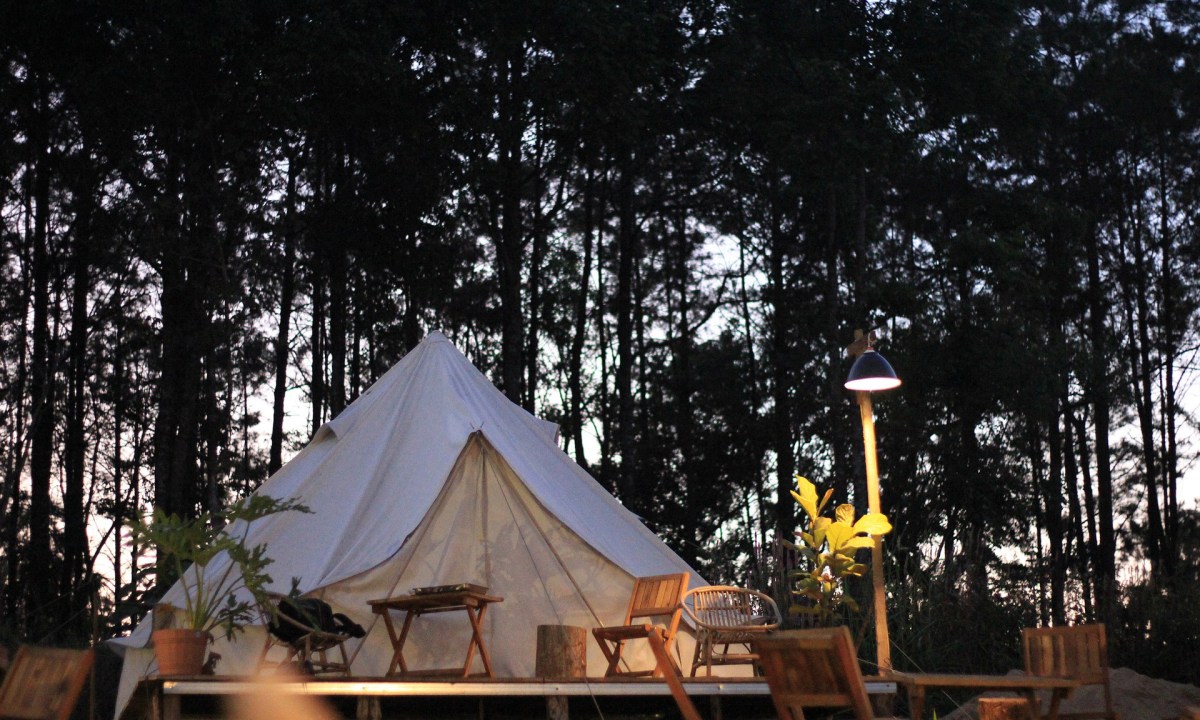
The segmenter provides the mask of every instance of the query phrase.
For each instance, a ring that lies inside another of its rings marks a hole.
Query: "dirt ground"
[[[1192,712],[1200,713],[1200,687],[1151,678],[1124,668],[1111,669],[1110,676],[1115,711],[1121,720],[1168,720],[1189,719],[1193,717]],[[1062,704],[1060,712],[1066,713],[1102,710],[1104,706],[1102,688],[1098,686],[1085,686],[1078,689]],[[978,703],[973,700],[943,718],[943,720],[978,720]]]

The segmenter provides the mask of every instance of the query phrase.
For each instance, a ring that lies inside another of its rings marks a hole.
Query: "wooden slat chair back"
[[[780,720],[804,720],[804,708],[850,708],[857,720],[871,720],[874,716],[849,631],[843,626],[839,627],[775,632],[756,640],[753,644]]]
[[[592,632],[608,661],[605,676],[622,675],[658,675],[662,672],[661,668],[643,671],[622,671],[620,667],[625,643],[631,640],[647,639],[650,633],[657,633],[664,647],[670,649],[678,628],[682,613],[682,600],[686,591],[689,577],[688,573],[671,574],[636,578],[623,624],[618,626],[592,628]],[[639,619],[644,622],[635,623]]]
[[[1067,713],[1059,713],[1059,718],[1078,720],[1086,718],[1105,718],[1109,720],[1116,720],[1117,716],[1113,708],[1107,651],[1106,631],[1104,625],[1100,623],[1065,627],[1027,628],[1022,630],[1022,641],[1025,671],[1033,675],[1074,679],[1082,685],[1102,685],[1105,708],[1101,710]]]
[[[92,668],[94,656],[92,650],[78,650],[21,646],[18,651],[0,686],[0,717],[4,720],[66,720],[71,715]]]
[[[629,626],[635,618],[653,619],[658,616],[670,616],[672,625],[677,627],[681,611],[681,600],[687,588],[688,573],[637,578],[635,582],[624,624]]]
[[[298,634],[298,638],[290,642],[278,638],[268,630],[267,639],[259,658],[259,670],[270,668],[288,668],[306,674],[318,675],[327,673],[349,676],[351,663],[346,651],[345,644],[351,636],[317,629],[278,610],[279,604],[287,600],[287,596],[275,593],[267,593],[270,600],[275,604],[275,608],[264,608],[264,615],[278,624],[294,628]],[[275,646],[284,649],[285,655],[282,660],[271,660],[267,657]]]
[[[690,674],[694,676],[702,665],[711,676],[713,665],[752,664],[758,659],[751,646],[752,641],[779,627],[782,620],[777,604],[766,594],[749,589],[730,586],[708,586],[691,589],[684,597],[683,608],[697,628],[697,641]]]

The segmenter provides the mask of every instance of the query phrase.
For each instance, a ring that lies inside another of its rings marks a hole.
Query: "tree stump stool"
[[[559,625],[538,625],[537,632],[535,674],[539,679],[554,680],[580,679],[586,677],[586,631],[583,627]],[[547,715],[548,720],[568,720],[569,714],[568,697],[546,697]]]
[[[1029,701],[1024,698],[1000,697],[990,698],[984,697],[979,699],[979,720],[1035,720],[1032,706]]]

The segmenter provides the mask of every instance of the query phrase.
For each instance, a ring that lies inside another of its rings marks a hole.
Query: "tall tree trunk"
[[[1123,274],[1130,287],[1126,292],[1134,297],[1125,301],[1126,317],[1136,339],[1130,349],[1129,359],[1134,382],[1134,395],[1141,440],[1141,449],[1147,505],[1145,509],[1148,529],[1145,549],[1151,565],[1152,577],[1160,581],[1163,576],[1163,525],[1159,497],[1159,466],[1154,427],[1154,417],[1156,410],[1153,394],[1156,381],[1151,354],[1152,350],[1149,326],[1151,322],[1147,286],[1150,281],[1144,255],[1142,223],[1138,222],[1128,231],[1124,222],[1121,230],[1123,255],[1132,257],[1132,268]],[[1132,242],[1132,248],[1126,253],[1124,245]]]
[[[793,448],[789,364],[790,345],[788,339],[792,331],[785,277],[785,267],[788,243],[782,228],[781,209],[772,199],[768,281],[769,305],[771,312],[770,341],[771,352],[773,413],[771,418],[773,446],[776,457],[775,540],[792,539],[795,526],[794,502],[790,494],[794,486],[795,460]]]
[[[358,397],[362,386],[363,366],[363,355],[362,351],[364,344],[373,344],[370,334],[372,306],[363,296],[361,288],[365,281],[362,269],[353,279],[349,295],[354,298],[351,319],[349,374],[346,399],[348,404]]]
[[[525,130],[523,86],[525,70],[525,53],[522,41],[514,41],[502,52],[501,65],[504,81],[500,90],[498,148],[502,184],[500,189],[501,223],[496,251],[500,289],[501,311],[501,371],[504,392],[513,403],[521,403],[524,366],[524,320],[522,304],[522,268],[525,230],[522,206],[523,186],[523,162],[522,143]]]
[[[840,306],[837,240],[837,211],[836,192],[831,185],[828,195],[826,213],[826,230],[824,234],[825,284],[825,330],[830,340],[827,359],[827,405],[829,409],[829,431],[827,436],[833,449],[832,487],[839,502],[848,502],[850,486],[858,487],[850,478],[862,476],[861,483],[865,483],[865,473],[853,473],[854,464],[847,459],[854,457],[846,438],[854,437],[842,408],[853,408],[855,416],[859,415],[854,402],[846,403],[847,392],[844,388],[844,342],[838,342],[840,328],[838,312]],[[861,513],[866,511],[865,492],[854,497],[857,510]]]
[[[323,235],[320,239],[328,266],[327,278],[329,291],[328,316],[329,322],[327,339],[330,368],[328,385],[325,389],[330,419],[337,417],[345,407],[346,397],[347,336],[348,332],[347,315],[349,311],[347,287],[350,265],[346,247],[332,234],[332,224],[326,224]],[[345,149],[338,152],[334,160],[335,178],[332,201],[335,222],[339,224],[348,220],[345,210],[349,205],[351,193],[350,188],[352,171]]]
[[[596,352],[600,365],[599,405],[601,426],[603,430],[600,436],[600,480],[610,492],[616,494],[618,490],[618,481],[614,476],[613,449],[619,436],[612,398],[612,391],[609,387],[611,339],[607,324],[608,290],[605,269],[604,237],[603,230],[598,230],[596,249],[597,287],[596,285],[595,317],[597,336],[597,348]]]
[[[1114,624],[1116,620],[1117,591],[1116,580],[1116,541],[1114,529],[1113,482],[1111,463],[1110,434],[1111,403],[1107,367],[1108,349],[1106,316],[1108,303],[1100,273],[1100,241],[1098,228],[1093,223],[1089,228],[1084,239],[1087,262],[1087,295],[1091,359],[1088,384],[1091,395],[1095,429],[1094,451],[1096,467],[1097,522],[1099,538],[1095,567],[1097,572],[1097,604],[1102,622]]]
[[[69,363],[65,445],[64,449],[65,483],[63,502],[63,536],[64,570],[60,580],[62,597],[66,598],[69,613],[64,619],[82,616],[91,593],[85,591],[82,584],[88,552],[87,531],[84,514],[85,438],[86,405],[85,394],[88,371],[88,339],[90,334],[88,300],[91,283],[90,251],[92,240],[93,187],[80,188],[78,212],[74,225],[73,280],[69,345]]]
[[[749,272],[746,256],[746,242],[744,238],[739,244],[739,256],[738,305],[743,326],[743,338],[748,365],[747,387],[749,415],[757,420],[761,405],[759,394],[760,382],[757,355],[754,338],[753,323],[750,307],[750,295],[746,281]],[[769,534],[773,527],[773,518],[769,518],[765,510],[768,492],[766,479],[763,473],[757,471],[752,478],[752,490],[757,508],[757,516],[751,527],[757,526],[757,544],[769,557]]]
[[[222,384],[220,377],[221,371],[216,359],[217,350],[211,347],[207,349],[202,376],[201,385],[203,396],[203,412],[200,420],[201,430],[201,474],[204,486],[204,507],[206,511],[215,514],[221,511],[219,480],[219,471],[221,448],[221,413],[219,398]]]
[[[1032,483],[1034,507],[1039,510],[1034,513],[1035,525],[1035,562],[1037,586],[1039,624],[1045,626],[1050,624],[1050,610],[1047,595],[1047,577],[1045,553],[1042,540],[1045,533],[1044,513],[1040,511],[1044,505],[1043,501],[1044,477],[1044,460],[1041,447],[1035,436],[1030,444],[1029,455],[1034,482]],[[1031,428],[1030,435],[1035,434]]]
[[[115,333],[112,351],[112,373],[111,390],[113,398],[113,447],[111,456],[114,508],[113,547],[113,605],[119,607],[125,599],[124,591],[125,583],[123,576],[123,549],[124,543],[123,520],[129,510],[125,501],[124,477],[123,443],[124,424],[127,399],[126,395],[123,333],[119,327]],[[119,297],[123,288],[117,287],[115,292]],[[131,485],[137,485],[135,478]]]
[[[868,295],[870,288],[867,278],[869,259],[867,245],[867,226],[866,169],[859,167],[855,185],[855,214],[852,261],[848,265],[848,273],[852,291],[848,299],[850,316],[866,326],[862,328],[870,337],[874,318],[869,316]],[[865,456],[861,453],[854,453],[855,461],[856,471],[849,474],[852,479],[854,503],[859,513],[866,513],[869,508]],[[832,185],[829,190],[831,206],[829,210],[831,223],[836,223],[836,189]],[[845,396],[853,401],[856,393],[845,392]],[[845,380],[839,372],[834,381]],[[881,482],[880,490],[881,496],[886,485]],[[851,401],[850,406],[855,407],[857,403]],[[831,227],[831,234],[837,228]],[[860,415],[856,411],[851,415]]]
[[[646,328],[646,284],[643,277],[643,265],[635,252],[633,271],[634,362],[637,372],[632,382],[635,393],[633,408],[636,419],[636,429],[632,436],[635,455],[635,467],[632,471],[635,490],[639,497],[636,505],[648,515],[654,507],[655,489],[654,478],[643,473],[643,453],[642,444],[648,442],[650,437],[650,410],[647,394],[653,391],[661,391],[661,387],[651,389],[647,381],[650,374],[648,363],[650,355],[647,347]]]
[[[326,389],[330,419],[337,417],[345,407],[346,399],[347,334],[348,330],[347,315],[349,311],[347,295],[347,259],[344,249],[332,246],[329,250],[330,269],[329,278],[329,296],[328,313],[329,323],[328,338],[330,369],[329,385]]]
[[[1176,327],[1176,295],[1178,287],[1174,269],[1174,244],[1170,221],[1171,211],[1166,167],[1169,155],[1163,150],[1159,158],[1159,218],[1161,317],[1160,361],[1162,365],[1161,412],[1162,426],[1161,472],[1164,496],[1162,557],[1165,575],[1174,578],[1176,565],[1179,560],[1178,483],[1179,476],[1177,434],[1177,405],[1174,369],[1178,351],[1178,340],[1183,330]]]
[[[570,414],[570,431],[576,462],[586,470],[588,466],[583,440],[583,408],[582,357],[587,334],[588,298],[593,257],[593,234],[596,230],[595,189],[594,171],[589,167],[586,172],[583,194],[584,225],[582,234],[583,250],[583,261],[575,304],[574,329],[569,358]]]
[[[692,285],[688,263],[690,252],[685,212],[681,209],[678,213],[674,252],[674,272],[678,307],[673,340],[674,379],[676,404],[675,423],[677,437],[675,445],[682,452],[681,471],[685,503],[680,532],[686,544],[682,549],[684,559],[694,568],[698,563],[696,548],[700,547],[705,538],[700,537],[700,518],[703,511],[701,490],[702,472],[698,465],[700,448],[696,439],[693,400],[694,393],[691,354],[693,343],[693,333],[689,320],[691,309],[689,291]]]
[[[543,182],[539,171],[535,184],[534,215],[531,222],[532,236],[532,244],[529,268],[528,293],[528,325],[524,356],[527,376],[523,396],[523,406],[529,413],[535,413],[539,366],[538,360],[541,323],[543,311],[541,298],[542,284],[542,268],[546,251],[548,229],[541,204],[541,195],[543,191]]]
[[[1050,464],[1044,495],[1047,539],[1050,557],[1050,611],[1053,624],[1058,625],[1065,624],[1066,557],[1064,553],[1065,536],[1062,520],[1062,506],[1063,466],[1061,433],[1058,413],[1053,411],[1047,419]]]
[[[26,469],[27,455],[27,414],[22,411],[16,413],[8,440],[8,453],[5,459],[3,509],[3,537],[5,557],[19,560],[7,562],[6,582],[0,588],[4,595],[4,611],[16,623],[21,616],[26,589],[21,581],[26,565],[19,561],[24,551],[21,533],[23,527],[22,518],[25,506],[21,493],[21,483]],[[29,334],[28,319],[33,301],[32,260],[28,242],[19,249],[20,291],[17,305],[19,324],[15,334],[17,351],[15,379],[12,398],[26,398],[29,394]],[[26,173],[24,192],[24,216],[28,225],[26,236],[32,236],[32,192],[30,186],[32,173]]]
[[[34,213],[32,235],[28,240],[32,245],[33,348],[30,363],[30,394],[31,406],[29,540],[27,557],[30,571],[25,573],[24,584],[27,590],[29,622],[36,638],[51,626],[59,608],[54,605],[56,594],[55,562],[51,541],[51,501],[50,492],[54,446],[55,397],[51,350],[50,309],[51,256],[49,251],[50,153],[47,123],[48,104],[47,91],[40,80],[34,79],[38,92],[38,106],[32,150],[36,154],[31,160],[30,166],[35,175],[33,190]]]
[[[325,422],[326,390],[324,370],[325,362],[325,312],[324,271],[322,267],[314,267],[312,271],[312,313],[311,344],[312,350],[310,388],[312,417],[311,431],[313,436]]]
[[[1067,556],[1074,560],[1079,579],[1083,587],[1083,598],[1087,617],[1091,615],[1092,601],[1092,576],[1091,561],[1094,555],[1084,533],[1085,519],[1078,492],[1080,481],[1079,465],[1076,459],[1075,424],[1074,413],[1064,389],[1060,400],[1063,416],[1063,449],[1065,481],[1069,510],[1069,533],[1074,545],[1074,551],[1068,549]]]
[[[213,242],[211,223],[201,219],[206,213],[205,203],[211,201],[212,186],[202,192],[202,180],[197,177],[180,187],[177,180],[185,177],[184,172],[199,173],[201,168],[186,168],[170,150],[168,156],[168,186],[163,194],[162,220],[165,236],[160,238],[161,314],[161,347],[159,388],[154,444],[155,504],[166,512],[191,517],[196,513],[199,400],[209,321],[204,305],[206,291],[203,249]],[[175,200],[184,197],[182,207]]]
[[[630,160],[627,156],[620,172],[618,195],[619,220],[617,242],[618,257],[616,305],[617,317],[617,351],[616,390],[618,398],[617,433],[617,446],[622,458],[617,485],[623,501],[636,512],[641,511],[636,484],[638,466],[636,448],[633,379],[634,354],[633,339],[633,286],[634,262],[637,250],[637,233],[633,203],[633,180]]]
[[[273,475],[282,465],[282,451],[284,436],[285,402],[288,381],[287,376],[291,358],[290,347],[291,319],[295,294],[297,237],[296,199],[297,195],[298,153],[293,152],[289,156],[287,181],[282,229],[284,248],[283,265],[281,269],[279,318],[274,350],[275,372],[273,393],[272,428],[268,467],[268,473]]]

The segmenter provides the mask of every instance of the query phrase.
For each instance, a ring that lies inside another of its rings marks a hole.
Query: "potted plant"
[[[808,605],[800,608],[793,606],[792,611],[813,614],[818,625],[831,625],[843,606],[858,613],[858,603],[845,591],[844,580],[849,577],[862,577],[869,566],[854,559],[858,550],[871,548],[875,541],[872,536],[881,536],[890,532],[892,527],[886,515],[879,513],[868,513],[856,519],[854,506],[847,504],[837,505],[832,518],[823,514],[834,492],[830,488],[818,499],[817,487],[806,478],[796,475],[797,489],[792,491],[792,496],[804,511],[799,544],[783,542],[804,560],[806,566],[797,568],[792,574],[795,584],[793,592],[807,600]]]
[[[257,618],[258,607],[267,607],[266,593],[272,579],[265,569],[273,561],[266,555],[266,543],[248,545],[250,525],[258,519],[283,511],[309,512],[308,508],[294,501],[256,495],[240,500],[220,513],[204,513],[195,518],[187,519],[156,509],[148,523],[139,517],[130,518],[129,525],[135,545],[154,545],[157,552],[156,566],[151,569],[164,585],[179,578],[182,597],[175,596],[171,606],[156,606],[155,612],[173,615],[169,624],[156,617],[152,636],[161,675],[200,675],[205,654],[213,632],[219,628],[230,638]]]

